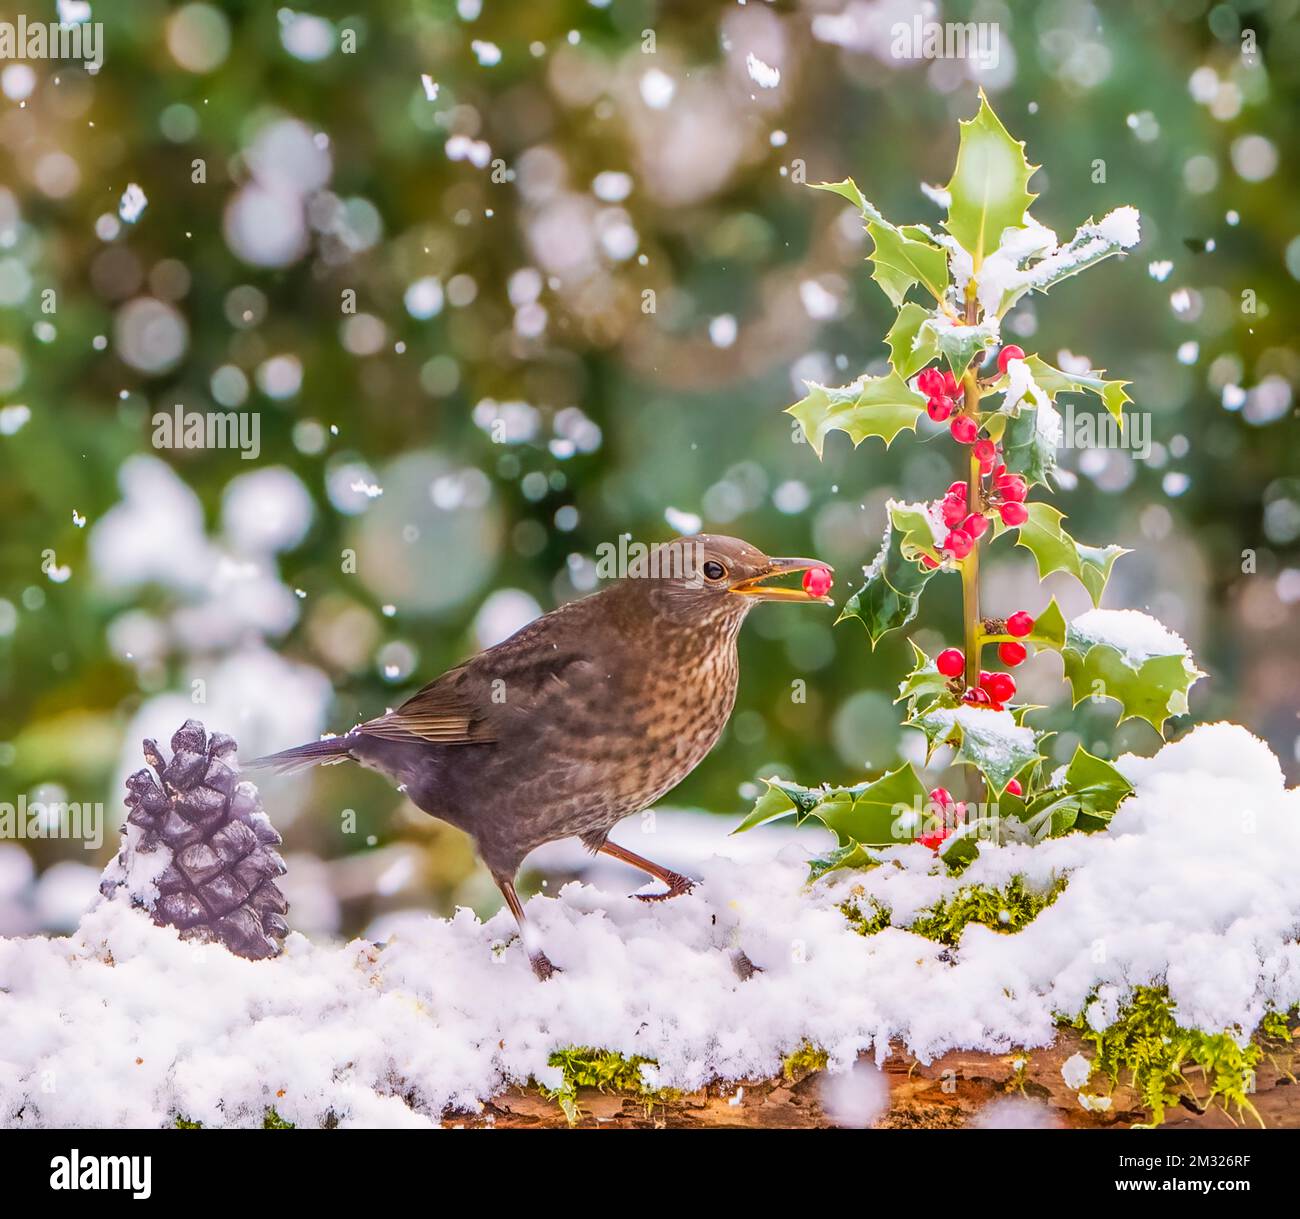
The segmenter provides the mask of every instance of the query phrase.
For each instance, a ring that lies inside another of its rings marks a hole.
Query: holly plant
[[[872,275],[897,311],[888,332],[889,372],[837,388],[808,383],[808,395],[789,409],[819,458],[829,431],[843,431],[856,446],[875,436],[886,445],[925,416],[946,429],[959,454],[959,477],[928,503],[889,502],[883,545],[839,617],[862,623],[873,649],[884,635],[912,623],[928,586],[959,576],[964,638],[932,657],[912,642],[913,666],[898,688],[910,725],[926,735],[928,761],[941,746],[953,747],[955,761],[971,768],[971,789],[981,798],[960,804],[943,788],[927,789],[911,763],[858,786],[809,788],[772,779],[742,830],[783,815],[816,816],[838,835],[840,848],[813,870],[873,862],[873,848],[917,840],[956,865],[972,857],[981,839],[1026,838],[1102,828],[1131,789],[1115,766],[1079,747],[1066,765],[1051,772],[1042,751],[1046,735],[1026,722],[1034,707],[1018,703],[1014,671],[1034,648],[1059,652],[1075,705],[1088,698],[1117,701],[1121,719],[1144,719],[1160,733],[1168,717],[1186,712],[1189,687],[1201,676],[1181,639],[1146,614],[1098,608],[1120,546],[1084,544],[1065,529],[1065,515],[1048,502],[1063,425],[1055,404],[1059,394],[1091,394],[1122,428],[1126,381],[1106,379],[1101,370],[1062,369],[1001,339],[1002,321],[1016,303],[1138,243],[1140,217],[1131,206],[1083,223],[1067,243],[1030,216],[1032,166],[981,93],[978,114],[961,125],[957,162],[946,189],[929,192],[948,209],[941,232],[922,224],[894,225],[867,200],[852,180],[817,185],[860,209],[871,243]],[[1009,538],[1033,555],[1040,579],[1062,570],[1079,581],[1096,607],[1068,623],[1055,598],[1036,617],[1018,607],[981,607],[981,549]]]

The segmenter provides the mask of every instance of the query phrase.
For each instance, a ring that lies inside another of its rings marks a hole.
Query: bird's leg
[[[552,963],[543,951],[535,945],[532,927],[526,922],[523,907],[512,879],[508,877],[495,876],[494,878],[519,926],[521,937],[533,971],[539,980],[545,981],[553,975],[562,971]]]
[[[689,892],[693,889],[696,882],[687,877],[663,867],[625,848],[607,840],[595,846],[597,852],[609,855],[645,872],[669,887],[665,893],[635,894],[638,899],[645,901],[663,901]]]

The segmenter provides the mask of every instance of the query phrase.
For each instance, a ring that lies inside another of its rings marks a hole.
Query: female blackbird
[[[607,840],[616,822],[651,805],[693,770],[717,741],[733,708],[738,680],[737,633],[750,608],[760,600],[832,603],[829,597],[764,583],[771,577],[826,566],[805,558],[770,558],[738,538],[702,534],[657,545],[628,565],[626,576],[593,595],[561,606],[425,686],[397,709],[336,736],[255,761],[289,772],[317,763],[352,759],[389,777],[419,808],[470,833],[520,927],[534,970],[544,980],[555,970],[538,945],[531,943],[513,878],[526,854],[546,842],[577,835],[589,848],[629,863],[667,884],[667,892],[645,896],[658,901],[689,891],[692,881]]]

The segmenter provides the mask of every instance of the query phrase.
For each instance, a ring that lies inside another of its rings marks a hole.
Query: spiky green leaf
[[[915,429],[919,415],[924,411],[926,399],[908,386],[896,370],[883,377],[864,377],[849,386],[833,388],[806,381],[808,395],[786,410],[799,421],[805,436],[820,459],[827,433],[836,429],[847,433],[855,447],[869,437],[878,436],[888,445],[901,430]]]
[[[1018,530],[1017,544],[1029,550],[1035,557],[1040,580],[1055,571],[1065,571],[1075,576],[1089,593],[1094,605],[1099,605],[1115,559],[1129,551],[1125,548],[1113,544],[1105,547],[1091,547],[1079,543],[1060,527],[1065,515],[1047,503],[1036,502],[1028,505],[1029,518]]]
[[[938,347],[932,332],[920,328],[930,315],[925,308],[914,302],[907,302],[902,306],[886,338],[891,354],[890,363],[897,374],[904,379],[909,378],[932,362],[938,356]]]

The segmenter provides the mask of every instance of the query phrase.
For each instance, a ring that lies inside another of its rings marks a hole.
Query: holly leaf
[[[922,229],[915,225],[896,227],[882,220],[870,220],[865,227],[874,244],[873,252],[868,256],[874,265],[873,277],[896,307],[901,305],[908,290],[919,282],[938,300],[942,300],[948,284],[948,264],[946,251],[929,241]]]
[[[839,838],[842,846],[851,842],[867,846],[887,846],[910,840],[921,824],[922,812],[928,799],[928,792],[911,763],[907,763],[872,782],[852,789],[853,797],[850,802],[822,803],[814,812]]]
[[[1034,619],[1034,626],[1029,635],[1020,638],[1022,642],[1059,651],[1065,642],[1067,630],[1066,621],[1057,601],[1054,596],[1047,607]]]
[[[1065,245],[1049,252],[1035,265],[1029,268],[1021,281],[1004,293],[998,307],[998,315],[1002,316],[1029,291],[1045,292],[1057,283],[1086,269],[1126,248],[1105,225],[1099,225],[1091,218],[1078,228],[1073,238]]]
[[[917,615],[920,593],[938,568],[925,568],[918,560],[921,553],[937,558],[927,518],[917,506],[891,503],[885,536],[879,554],[865,572],[865,583],[846,602],[836,622],[851,618],[857,618],[866,629],[873,649],[885,634],[908,624]]]
[[[862,193],[851,178],[840,182],[813,184],[814,188],[836,194],[856,206],[864,218],[866,230],[873,243],[873,251],[868,257],[874,263],[873,277],[896,307],[901,305],[909,289],[920,282],[936,299],[942,300],[948,284],[948,266],[946,252],[936,244],[923,226],[911,225],[897,226],[888,221]]]
[[[993,794],[1001,794],[1010,780],[1026,767],[1041,760],[1037,745],[1038,738],[1033,729],[1017,724],[1010,712],[965,706],[957,708],[934,707],[908,723],[921,727],[930,743],[930,753],[940,744],[951,743],[957,747],[956,760],[976,766],[984,775]]]
[[[847,845],[834,848],[823,855],[809,860],[809,871],[808,882],[811,883],[834,871],[848,869],[868,869],[879,865],[882,859],[858,843],[854,842]]]
[[[1038,167],[1029,165],[1025,157],[1023,143],[1013,139],[996,116],[981,89],[979,110],[974,118],[961,123],[959,149],[955,169],[947,188],[951,200],[945,228],[971,255],[974,268],[977,272],[986,256],[997,248],[1004,228],[1023,227],[1026,210],[1037,196],[1028,193],[1027,182]]]
[[[1204,675],[1195,665],[1183,641],[1167,632],[1151,617],[1132,611],[1109,611],[1093,610],[1070,625],[1062,652],[1065,674],[1071,685],[1074,706],[1089,698],[1109,698],[1121,703],[1120,724],[1131,717],[1145,720],[1163,735],[1163,723],[1171,716],[1187,714],[1189,687]],[[1124,641],[1134,637],[1133,623],[1140,618],[1146,622],[1132,646]],[[1168,643],[1159,644],[1162,634]]]
[[[1040,580],[1055,571],[1066,571],[1075,576],[1089,593],[1094,605],[1099,605],[1115,559],[1130,551],[1117,545],[1093,547],[1080,544],[1060,527],[1065,515],[1047,503],[1037,502],[1027,505],[1029,519],[1018,528],[1017,544],[1029,550],[1035,557]]]
[[[907,302],[902,306],[886,338],[891,354],[890,362],[894,370],[901,378],[908,379],[932,362],[938,354],[938,347],[930,330],[921,331],[922,324],[930,315],[925,308],[914,302]]]
[[[914,836],[908,831],[914,816],[917,825],[929,794],[911,764],[907,763],[876,780],[849,787],[827,787],[811,789],[780,779],[765,779],[768,789],[734,833],[738,833],[783,816],[794,814],[798,824],[810,816],[816,817],[837,835],[841,847],[893,845]]]
[[[879,436],[888,445],[901,430],[915,430],[917,420],[925,408],[926,398],[910,388],[895,370],[886,376],[861,378],[849,386],[832,388],[805,381],[809,394],[786,411],[799,421],[806,438],[820,459],[827,433],[835,429],[848,433],[855,448],[870,436]]]
[[[1029,485],[1041,485],[1050,486],[1049,477],[1056,469],[1057,440],[1054,433],[1040,426],[1039,409],[1023,405],[1017,414],[1006,416],[1002,440],[1003,459],[1008,471],[1023,475]]]
[[[1037,356],[1029,356],[1026,360],[1036,384],[1054,400],[1057,394],[1063,392],[1087,392],[1099,397],[1108,411],[1122,427],[1123,421],[1123,405],[1131,400],[1125,389],[1130,382],[1122,380],[1107,381],[1101,375],[1104,370],[1092,370],[1086,374],[1068,373],[1049,365]]]

